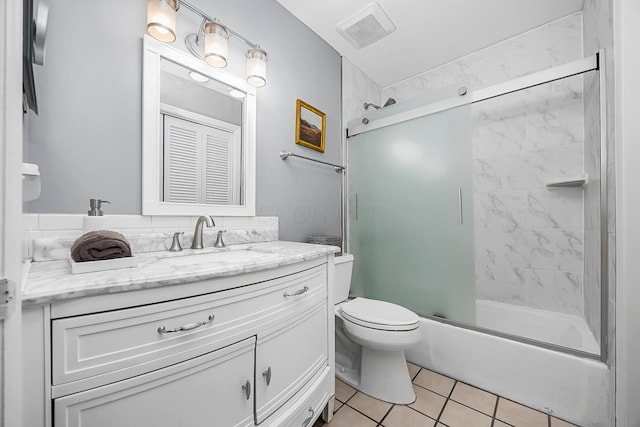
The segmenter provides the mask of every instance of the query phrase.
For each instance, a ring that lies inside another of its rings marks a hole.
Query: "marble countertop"
[[[72,274],[68,260],[31,263],[25,287],[22,292],[22,301],[24,305],[45,303],[72,298],[121,292],[179,284],[270,269],[313,259],[340,251],[338,247],[283,241],[234,245],[219,249],[215,248],[207,248],[200,250],[185,249],[181,252],[156,252],[137,254],[139,261],[137,267],[78,274]]]

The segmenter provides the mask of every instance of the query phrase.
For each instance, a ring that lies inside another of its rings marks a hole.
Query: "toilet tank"
[[[335,294],[334,304],[344,301],[348,299],[351,280],[354,256],[352,254],[344,253],[340,256],[335,256]]]

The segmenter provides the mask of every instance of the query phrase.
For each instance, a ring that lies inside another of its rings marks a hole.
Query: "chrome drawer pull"
[[[211,323],[215,319],[215,315],[211,314],[206,321],[200,322],[196,322],[187,324],[171,330],[167,330],[165,326],[161,326],[157,328],[158,333],[162,334],[167,333],[172,333],[192,330],[196,329]]]
[[[272,372],[270,365],[267,370],[263,372],[263,377],[265,377],[267,386],[271,385],[270,384]]]
[[[247,380],[247,382],[243,385],[242,386],[243,391],[244,389],[245,395],[247,400],[249,400],[251,395],[251,384],[249,380]]]
[[[313,419],[315,414],[314,410],[313,410],[310,406],[309,411],[311,414],[308,418],[303,421],[302,426],[303,427],[307,427],[309,424]]]
[[[286,298],[286,297],[297,296],[303,294],[309,290],[308,286],[304,286],[304,288],[297,291],[291,294],[287,293],[289,292],[284,292],[283,296]]]

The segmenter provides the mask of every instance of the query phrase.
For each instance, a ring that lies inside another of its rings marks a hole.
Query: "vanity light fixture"
[[[175,23],[176,19],[175,12],[182,6],[204,19],[195,33],[188,34],[185,38],[185,44],[190,53],[203,60],[208,64],[220,68],[227,66],[228,44],[229,35],[250,47],[246,53],[247,65],[247,82],[254,87],[263,87],[266,83],[266,71],[267,53],[257,45],[205,13],[185,0],[147,0],[148,10],[148,19],[147,30],[152,37],[164,42],[173,42],[176,37]]]
[[[249,50],[246,55],[247,61],[247,80],[249,84],[255,87],[263,87],[266,83],[266,67],[267,55],[265,51],[258,47]]]
[[[176,13],[179,8],[178,0],[147,0],[147,30],[152,37],[164,42],[171,43],[175,41],[176,37]]]
[[[209,21],[204,25],[205,41],[204,57],[206,62],[210,65],[219,68],[227,67],[228,39],[229,35],[225,27],[214,21]]]

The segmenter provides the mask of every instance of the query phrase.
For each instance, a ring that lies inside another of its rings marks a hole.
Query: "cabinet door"
[[[55,399],[54,404],[55,410],[54,427],[164,427],[187,426],[191,427],[208,426],[253,426],[253,390],[255,338],[253,337],[224,348],[178,364],[143,375],[87,391]]]
[[[297,392],[321,369],[327,365],[327,306],[325,301],[300,315],[289,319],[287,323],[266,334],[259,334],[256,353],[256,423],[260,423],[283,405]]]

